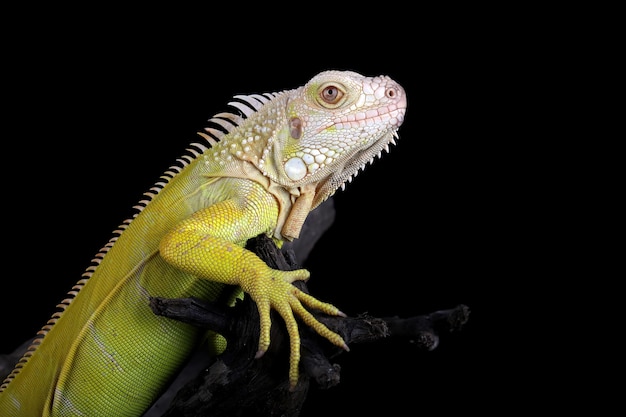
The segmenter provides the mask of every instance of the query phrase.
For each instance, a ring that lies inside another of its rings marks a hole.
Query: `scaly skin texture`
[[[293,387],[297,383],[300,354],[300,340],[296,316],[334,344],[348,349],[341,337],[316,320],[307,309],[316,309],[331,315],[343,314],[336,308],[298,290],[292,282],[310,278],[308,270],[280,271],[272,269],[244,247],[247,240],[262,233],[272,236],[278,244],[296,238],[307,215],[393,142],[407,107],[404,89],[386,76],[368,78],[353,72],[326,71],[317,75],[301,88],[271,94],[238,96],[230,104],[241,113],[220,113],[209,120],[210,124],[201,135],[207,142],[197,144],[146,193],[147,199],[140,202],[136,216],[122,224],[60,306],[59,310],[39,332],[39,337],[0,387],[0,416],[140,416],[160,394],[204,335],[192,326],[153,314],[148,304],[151,296],[174,298],[193,296],[211,300],[224,296],[225,284],[235,284],[256,302],[260,315],[259,357],[270,345],[270,309],[275,309],[286,322],[291,348],[289,379]]]

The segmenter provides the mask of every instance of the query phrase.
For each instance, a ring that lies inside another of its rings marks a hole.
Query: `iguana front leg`
[[[281,316],[285,322],[290,339],[290,362],[289,379],[291,388],[295,388],[299,375],[298,369],[300,358],[300,337],[294,313],[321,335],[337,346],[349,350],[343,339],[314,318],[304,306],[318,310],[331,315],[345,315],[334,306],[320,301],[291,285],[295,280],[308,280],[310,273],[305,269],[283,271],[272,269],[253,253],[242,246],[247,239],[260,233],[260,229],[276,214],[266,212],[274,210],[273,205],[256,204],[242,206],[235,200],[226,200],[201,210],[181,223],[163,238],[160,244],[160,253],[163,258],[178,268],[200,278],[227,284],[239,285],[256,303],[260,317],[260,337],[257,358],[262,356],[268,349],[270,342],[270,309],[275,309]]]

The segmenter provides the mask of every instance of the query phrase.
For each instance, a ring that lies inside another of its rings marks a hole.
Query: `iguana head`
[[[301,88],[286,93],[284,121],[275,132],[273,140],[267,147],[259,165],[264,174],[296,195],[305,192],[313,192],[312,208],[316,206],[329,197],[362,169],[392,143],[403,120],[407,104],[406,94],[402,87],[387,76],[366,77],[354,72],[326,71],[317,75]]]
[[[229,103],[243,112],[242,118],[222,114],[211,120],[227,130],[229,134],[220,139],[219,149],[213,151],[214,160],[229,167],[224,172],[258,180],[265,178],[266,187],[281,201],[281,217],[288,216],[281,233],[284,238],[290,239],[298,236],[299,228],[310,211],[333,194],[384,150],[388,151],[397,136],[397,130],[403,121],[407,105],[407,98],[403,88],[387,76],[367,77],[351,71],[326,71],[318,74],[303,86],[297,89],[259,95],[235,96],[236,101]],[[216,138],[222,134],[213,128],[206,131]],[[231,122],[238,126],[235,130],[230,126]],[[243,168],[246,172],[233,174]],[[222,119],[225,115],[229,125]]]

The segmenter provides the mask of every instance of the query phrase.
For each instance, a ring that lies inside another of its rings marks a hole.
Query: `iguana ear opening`
[[[289,128],[290,134],[292,138],[297,140],[301,138],[303,131],[303,125],[302,120],[298,117],[292,117],[289,121]]]

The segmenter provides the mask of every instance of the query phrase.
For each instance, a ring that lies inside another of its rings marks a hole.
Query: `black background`
[[[492,393],[500,388],[499,372],[511,364],[494,318],[502,313],[493,300],[506,301],[527,271],[518,241],[533,208],[520,198],[519,153],[524,153],[524,122],[510,122],[519,105],[515,97],[526,88],[528,68],[511,52],[520,48],[515,39],[499,37],[502,28],[487,21],[485,25],[469,22],[457,14],[452,22],[446,12],[399,17],[408,11],[372,12],[367,19],[321,8],[305,18],[295,13],[280,24],[245,22],[219,29],[212,14],[171,16],[163,9],[157,19],[149,13],[129,16],[121,10],[104,19],[99,13],[85,13],[82,18],[47,19],[26,17],[20,29],[11,34],[5,50],[3,191],[6,280],[12,283],[3,289],[2,352],[8,352],[38,331],[117,226],[135,210],[130,209],[185,149],[213,114],[227,109],[226,102],[235,94],[270,92],[298,87],[321,70],[346,69],[369,75],[387,74],[405,87],[409,109],[397,144],[335,196],[337,219],[305,264],[312,273],[308,288],[320,299],[334,303],[347,313],[410,316],[466,304],[472,312],[464,331],[444,337],[436,351],[424,353],[407,344],[386,343],[358,346],[337,358],[343,369],[341,385],[328,391],[312,390],[301,416],[315,416],[324,410],[349,406],[355,415],[384,408],[389,415],[435,406],[438,412],[493,409]]]

